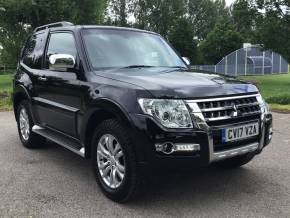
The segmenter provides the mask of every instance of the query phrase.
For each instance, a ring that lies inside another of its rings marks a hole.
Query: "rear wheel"
[[[139,189],[139,185],[141,180],[140,176],[137,171],[137,165],[135,156],[129,134],[130,133],[129,129],[124,126],[116,120],[104,120],[96,129],[93,137],[92,144],[93,169],[98,183],[103,193],[112,200],[118,202],[124,202],[133,198]]]
[[[25,147],[29,148],[33,148],[41,146],[45,142],[45,138],[42,137],[31,131],[34,124],[31,115],[28,102],[27,100],[23,100],[18,106],[17,111],[17,124],[19,136],[22,143]]]
[[[237,168],[242,166],[248,163],[254,158],[255,154],[253,153],[249,153],[244,155],[238,156],[221,161],[222,162],[217,162],[216,165],[217,165],[224,168]]]

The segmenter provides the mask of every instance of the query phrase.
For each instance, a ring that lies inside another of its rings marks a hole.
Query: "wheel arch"
[[[81,127],[81,132],[80,136],[83,143],[85,147],[85,154],[86,158],[90,158],[91,156],[91,142],[93,134],[97,125],[101,123],[103,121],[109,119],[116,119],[124,125],[125,125],[131,129],[132,125],[130,117],[126,110],[121,107],[120,105],[113,101],[108,99],[101,99],[97,101],[96,101],[91,105],[83,119],[83,121]]]
[[[19,105],[21,101],[26,100],[28,100],[30,104],[31,107],[31,98],[26,88],[22,85],[16,85],[14,89],[14,91],[12,97],[13,108],[14,110],[15,118],[18,118],[16,117],[17,111],[18,105]]]

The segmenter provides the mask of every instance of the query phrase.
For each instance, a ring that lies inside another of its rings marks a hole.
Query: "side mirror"
[[[49,69],[53,70],[66,71],[67,69],[71,69],[75,67],[75,59],[72,55],[66,54],[54,54],[49,57]]]
[[[187,66],[190,66],[191,64],[190,59],[187,57],[182,57],[183,61],[185,62]]]

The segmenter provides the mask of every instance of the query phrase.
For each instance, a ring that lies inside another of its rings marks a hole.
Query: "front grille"
[[[229,96],[218,98],[214,98],[191,100],[187,100],[186,102],[192,116],[192,118],[198,127],[202,129],[206,129],[210,127],[212,133],[213,145],[214,152],[223,151],[235,148],[244,146],[251,143],[258,142],[260,137],[256,136],[231,142],[222,142],[222,129],[226,128],[230,126],[241,125],[251,122],[259,122],[261,118],[261,109],[259,103],[257,99],[257,95],[253,94],[254,95]]]
[[[251,121],[258,120],[262,117],[261,116],[258,112],[257,114],[254,114],[245,116],[241,116],[234,118],[230,119],[218,120],[211,121],[207,121],[207,125],[212,127],[225,126],[229,125],[243,122],[247,121]]]
[[[197,100],[197,103],[204,117],[206,122],[210,122],[219,121],[230,119],[235,119],[244,117],[249,116],[253,116],[257,115],[261,113],[261,110],[258,102],[256,96],[240,96],[238,97],[232,97],[213,99],[203,100],[199,102]]]

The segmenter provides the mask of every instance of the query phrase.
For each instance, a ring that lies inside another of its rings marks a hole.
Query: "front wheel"
[[[118,202],[125,202],[134,197],[139,189],[140,180],[140,176],[137,171],[137,166],[136,159],[129,133],[130,133],[129,129],[116,120],[105,120],[96,128],[92,142],[93,169],[98,183],[103,193],[112,200]]]

